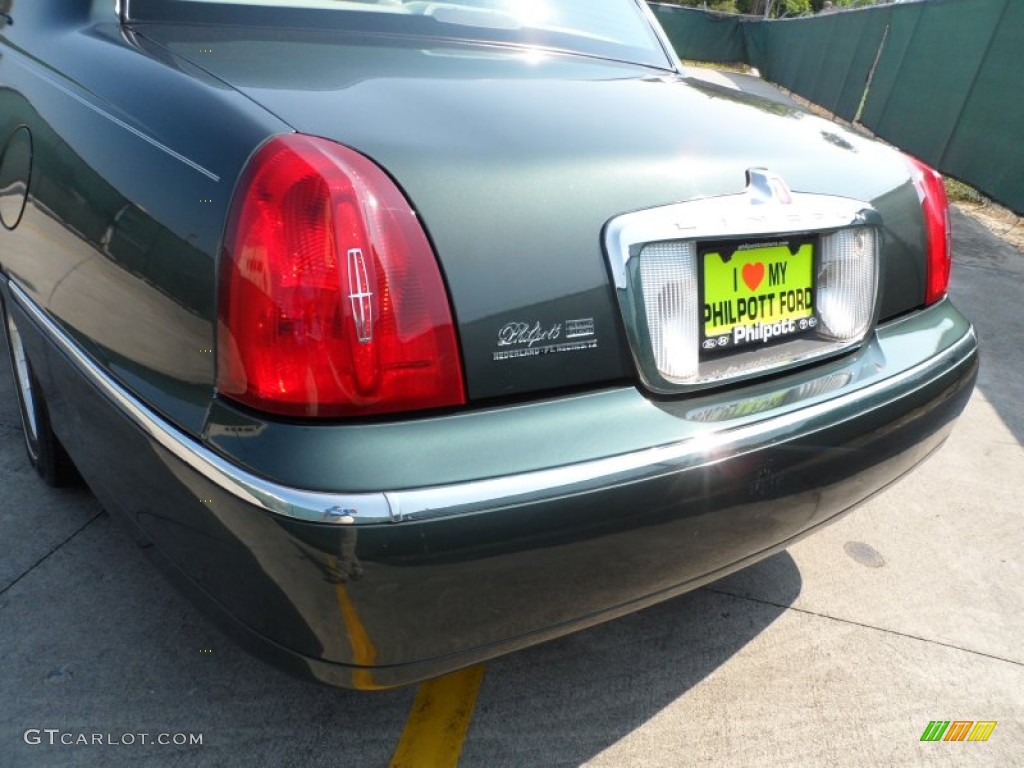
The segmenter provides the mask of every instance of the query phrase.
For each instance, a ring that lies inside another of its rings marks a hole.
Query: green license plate
[[[699,251],[702,265],[703,321],[701,347],[705,353],[786,340],[813,330],[818,324],[814,307],[814,270],[816,239],[803,237],[760,242],[729,242],[705,244]]]

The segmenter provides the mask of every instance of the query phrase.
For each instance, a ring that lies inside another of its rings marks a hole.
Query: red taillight
[[[925,305],[932,304],[946,295],[950,279],[951,261],[951,226],[948,200],[942,177],[938,172],[914,157],[906,156],[911,167],[913,182],[917,189],[923,212],[927,239],[927,263]]]
[[[273,138],[254,155],[241,180],[229,216],[220,271],[218,319],[218,390],[222,394],[261,411],[294,416],[351,416],[457,405],[465,402],[457,344],[446,292],[435,256],[412,209],[392,180],[374,163],[350,149],[324,139],[294,134]]]

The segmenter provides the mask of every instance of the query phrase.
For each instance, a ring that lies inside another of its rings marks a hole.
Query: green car
[[[248,646],[298,675],[365,690],[406,684],[577,630],[686,592],[783,549],[888,486],[941,445],[971,393],[979,363],[975,330],[946,297],[950,268],[949,214],[941,177],[918,161],[799,109],[689,78],[645,4],[632,0],[35,0],[6,4],[0,25],[0,296],[29,457],[44,481],[59,485],[81,475],[107,510],[119,513],[166,571]]]

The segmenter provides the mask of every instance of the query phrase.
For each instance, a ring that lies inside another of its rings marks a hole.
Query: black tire
[[[2,314],[7,348],[16,392],[19,403],[26,449],[29,461],[41,478],[50,486],[61,487],[80,484],[81,478],[69,456],[52,429],[49,413],[40,384],[23,345],[20,332],[12,317],[3,309]]]

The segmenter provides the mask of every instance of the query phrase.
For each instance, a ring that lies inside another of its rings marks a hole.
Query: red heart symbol
[[[763,262],[744,264],[742,271],[742,279],[751,291],[756,290],[763,280],[765,269]]]

